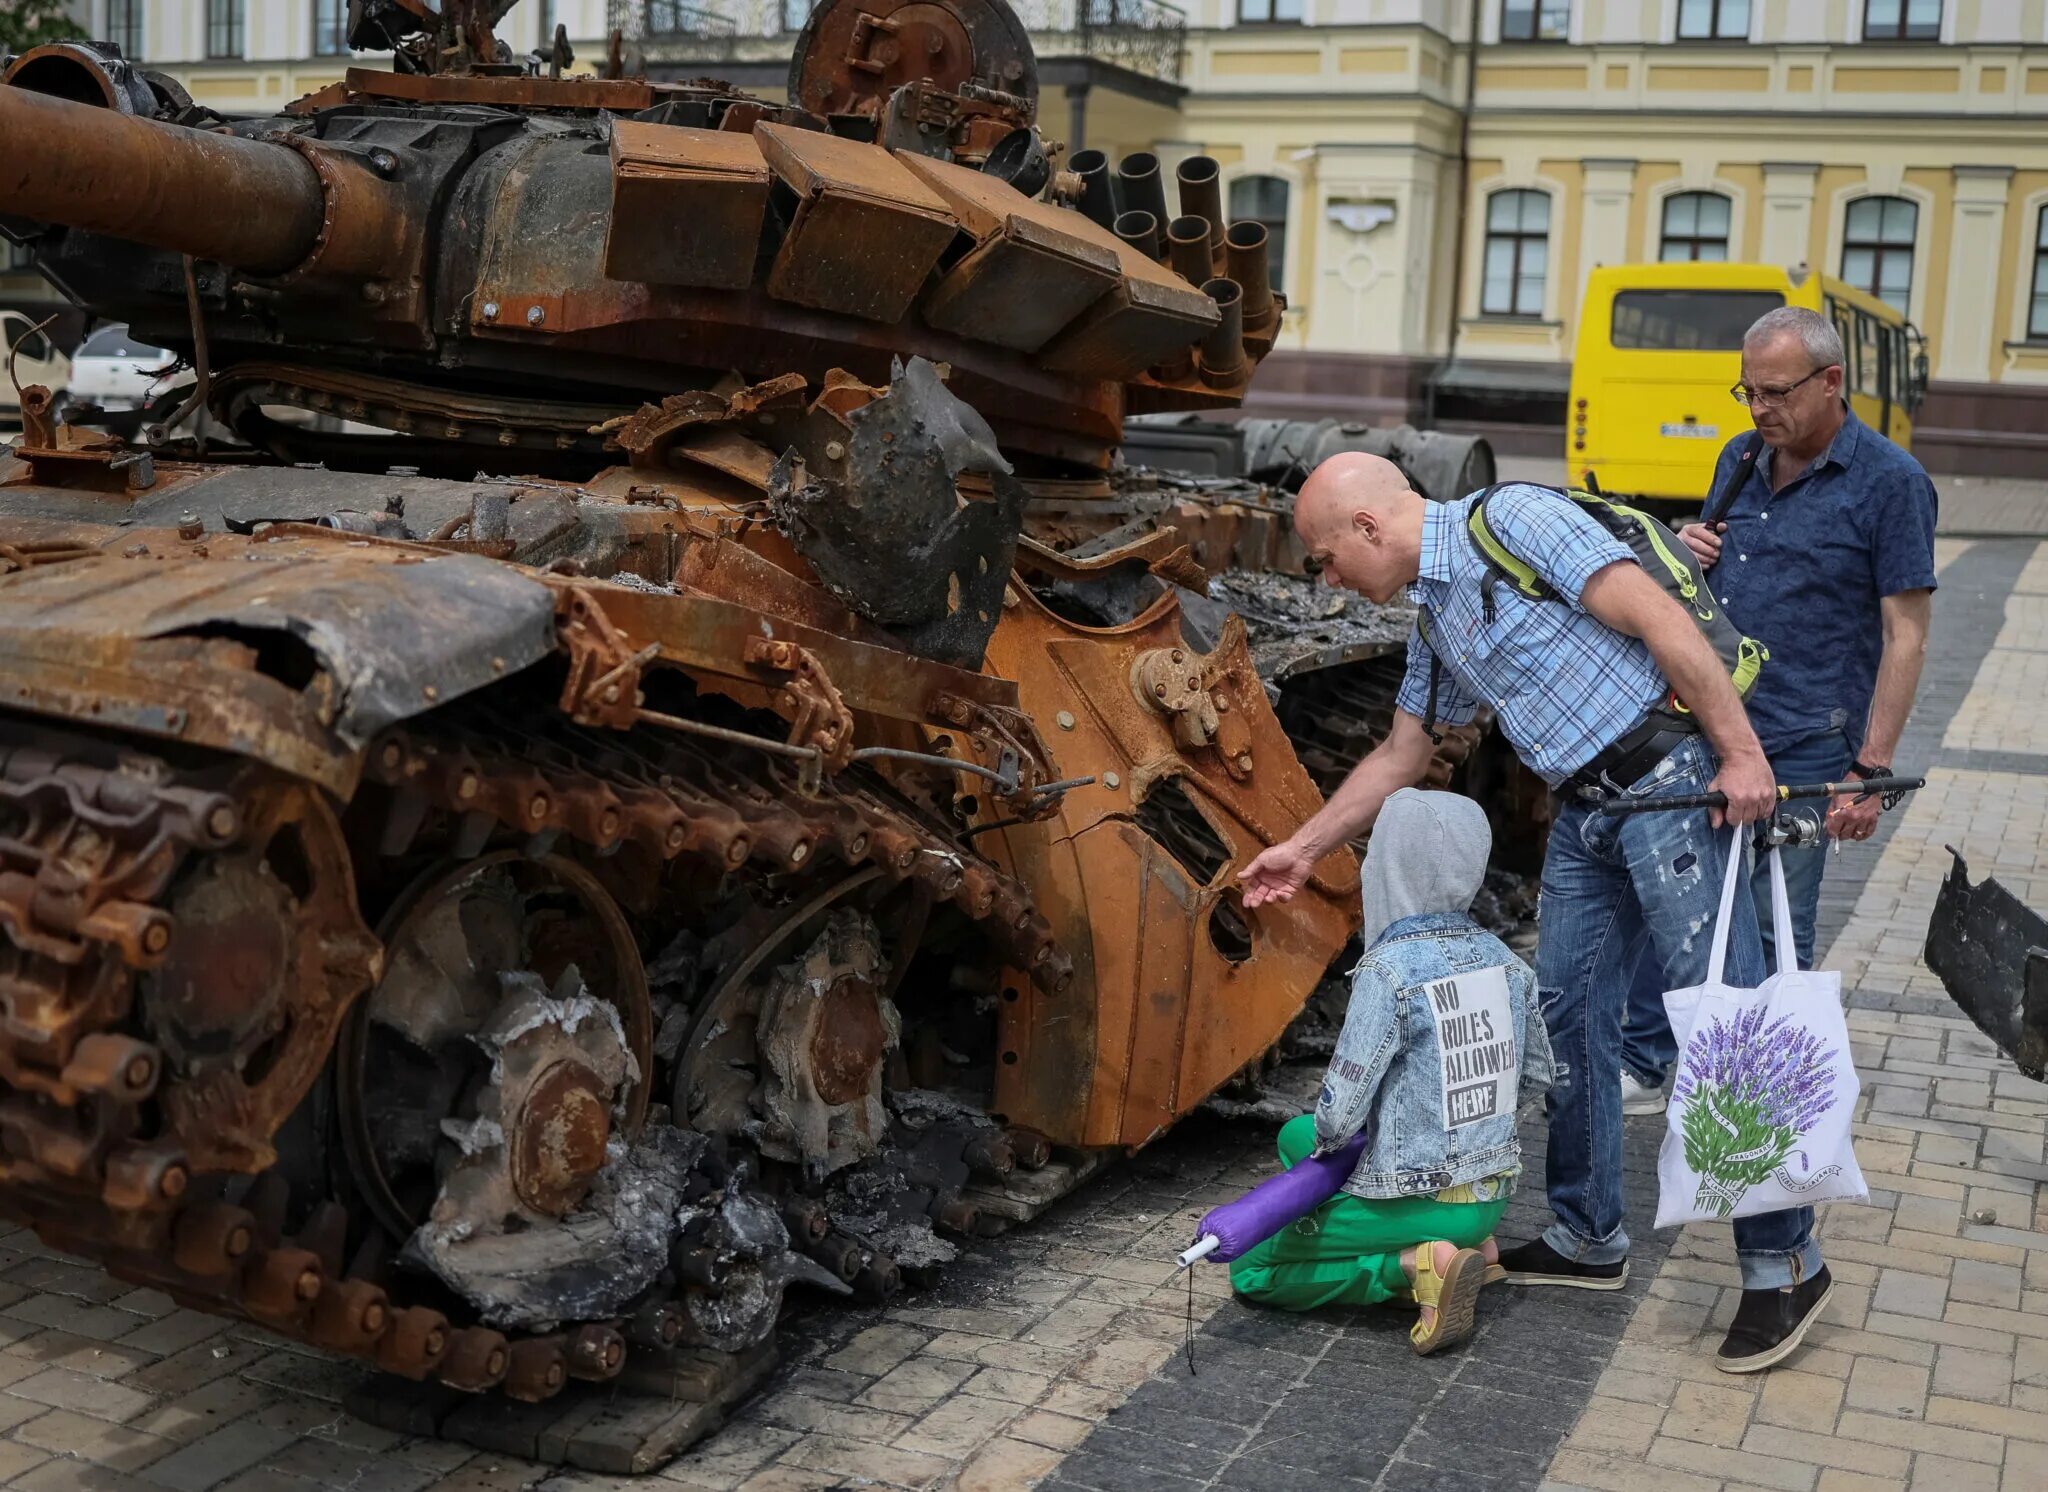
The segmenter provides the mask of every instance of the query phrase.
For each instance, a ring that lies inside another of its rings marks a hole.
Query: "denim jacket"
[[[1316,1107],[1317,1152],[1336,1151],[1364,1128],[1369,1143],[1344,1190],[1365,1199],[1425,1195],[1519,1169],[1518,1109],[1551,1086],[1553,1057],[1536,1001],[1534,973],[1501,942],[1461,914],[1428,913],[1399,919],[1376,940],[1353,971],[1349,1010]],[[1498,1029],[1503,977],[1508,1030]]]

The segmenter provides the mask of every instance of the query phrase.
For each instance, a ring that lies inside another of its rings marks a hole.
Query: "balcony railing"
[[[715,10],[674,0],[607,0],[607,29],[620,35],[627,55],[640,61],[685,60],[722,61],[732,58],[740,28],[734,19]]]
[[[608,0],[607,25],[621,34],[629,53],[636,49],[643,61],[659,63],[721,62],[733,59],[743,47],[747,56],[767,56],[766,41],[788,46],[809,15],[810,0],[713,0],[693,5],[674,0]],[[1019,0],[1011,6],[1030,34],[1040,56],[1078,55],[1108,63],[1159,81],[1177,83],[1182,75],[1187,23],[1185,12],[1160,0]]]
[[[1187,23],[1185,12],[1160,0],[1025,0],[1011,5],[1032,35],[1041,56],[1077,53],[1163,82],[1178,83],[1182,75]]]

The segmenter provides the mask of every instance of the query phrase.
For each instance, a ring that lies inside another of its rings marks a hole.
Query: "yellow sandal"
[[[1413,1293],[1418,1306],[1434,1307],[1435,1317],[1426,1327],[1420,1319],[1410,1330],[1411,1348],[1419,1355],[1428,1355],[1467,1339],[1475,1326],[1477,1300],[1485,1282],[1486,1265],[1482,1254],[1471,1248],[1457,1250],[1440,1276],[1435,1267],[1436,1240],[1416,1245],[1415,1260],[1416,1276]]]
[[[1483,1285],[1489,1287],[1499,1284],[1506,1278],[1507,1272],[1504,1267],[1496,1263],[1490,1263],[1485,1266]],[[1400,1291],[1394,1298],[1407,1303],[1415,1303],[1413,1289]]]

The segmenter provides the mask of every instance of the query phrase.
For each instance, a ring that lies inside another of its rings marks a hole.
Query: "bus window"
[[[1898,390],[1898,349],[1896,343],[1896,329],[1884,323],[1877,323],[1876,330],[1878,360],[1881,373],[1876,396],[1883,401],[1882,411],[1886,421],[1886,434],[1890,435],[1890,422],[1901,405]]]
[[[1880,324],[1867,312],[1857,309],[1855,316],[1857,355],[1857,378],[1852,386],[1855,392],[1871,399],[1884,398],[1884,365],[1879,353]]]
[[[1614,349],[1647,350],[1740,351],[1745,332],[1761,315],[1784,304],[1783,294],[1765,291],[1666,289],[1620,291],[1614,298],[1610,337]]]
[[[1858,345],[1854,325],[1854,311],[1831,296],[1826,301],[1827,314],[1835,327],[1844,349],[1844,372],[1843,387],[1845,394],[1852,392],[1858,387]]]

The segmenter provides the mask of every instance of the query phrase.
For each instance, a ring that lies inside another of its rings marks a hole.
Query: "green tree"
[[[83,37],[86,33],[70,14],[64,0],[8,0],[7,4],[0,4],[0,53],[22,51],[48,42]]]

